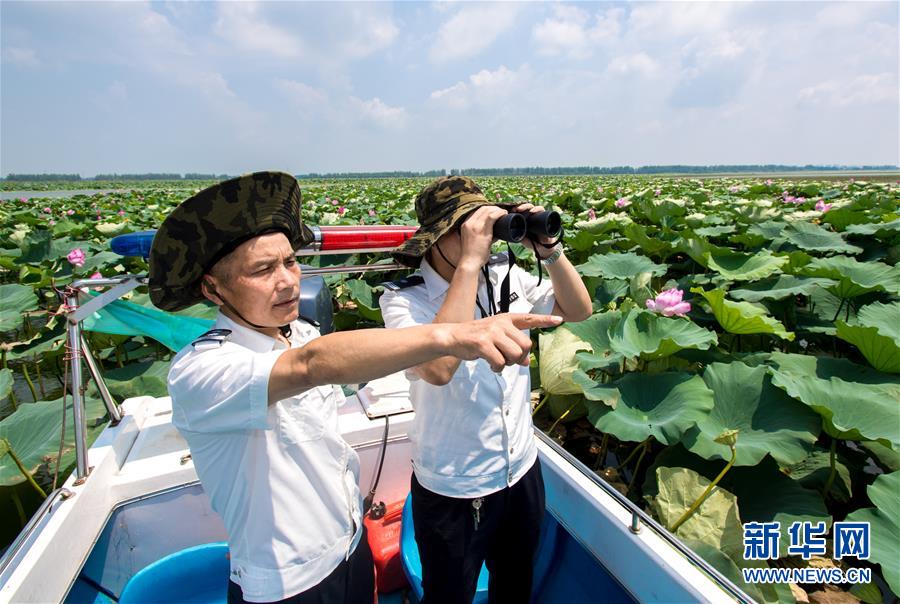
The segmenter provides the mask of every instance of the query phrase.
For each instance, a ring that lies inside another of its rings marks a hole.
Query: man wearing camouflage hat
[[[422,565],[423,604],[472,602],[483,561],[489,570],[489,601],[506,603],[529,602],[531,594],[532,572],[544,510],[544,492],[531,418],[529,368],[508,366],[499,371],[478,360],[467,361],[447,356],[418,365],[407,373],[411,379],[410,395],[416,414],[410,437],[413,447],[413,475],[411,483],[413,522]],[[500,308],[518,312],[551,312],[570,321],[581,321],[592,314],[591,299],[580,278],[558,244],[543,236],[530,244],[551,277],[549,284],[512,265],[504,255],[490,256],[494,223],[509,212],[538,213],[544,209],[529,203],[491,204],[472,180],[462,176],[440,178],[425,188],[415,200],[420,227],[415,236],[395,251],[395,259],[421,271],[387,290],[379,301],[386,326],[398,328],[465,321],[492,314],[498,303],[496,291],[501,292]]]
[[[174,424],[188,442],[195,468],[214,510],[222,516],[229,538],[230,564],[229,602],[371,602],[374,592],[373,565],[362,522],[362,502],[358,485],[359,458],[337,431],[336,407],[343,402],[343,393],[334,384],[365,382],[445,355],[485,359],[498,369],[509,363],[526,363],[530,344],[520,328],[559,324],[560,318],[516,315],[503,319],[395,330],[365,330],[320,336],[315,328],[298,320],[300,273],[294,251],[311,240],[311,231],[300,221],[300,188],[293,175],[262,171],[220,183],[187,199],[166,218],[155,236],[150,255],[150,292],[153,303],[172,312],[207,299],[221,307],[214,328],[175,355],[168,376]]]

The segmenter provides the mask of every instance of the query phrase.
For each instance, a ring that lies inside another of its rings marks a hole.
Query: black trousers
[[[361,540],[348,560],[342,561],[331,574],[314,587],[276,603],[281,604],[373,604],[375,591],[374,563],[364,527]],[[229,581],[227,604],[245,604],[240,586],[232,581]]]
[[[536,461],[533,467],[514,485],[482,498],[477,525],[471,499],[447,497],[430,491],[421,486],[413,474],[411,485],[414,528],[422,566],[424,596],[421,604],[468,604],[473,600],[482,563],[486,564],[489,574],[489,602],[493,604],[528,604],[531,594],[534,560],[538,549],[545,504],[544,487],[540,462]]]

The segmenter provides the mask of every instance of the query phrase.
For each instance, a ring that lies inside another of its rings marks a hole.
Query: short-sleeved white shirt
[[[409,435],[413,447],[413,467],[417,479],[426,489],[446,496],[470,498],[484,496],[515,484],[532,466],[537,456],[530,406],[530,375],[528,367],[516,365],[506,367],[499,373],[493,372],[486,360],[461,361],[450,382],[444,386],[432,385],[408,372],[411,379],[410,396],[416,415]],[[423,259],[420,271],[424,283],[394,291],[388,290],[381,296],[380,305],[387,328],[400,328],[432,323],[445,299],[449,284]],[[531,312],[548,315],[554,307],[555,299],[549,278],[538,287],[537,278],[518,267],[513,267],[510,277],[511,312]],[[508,267],[506,263],[489,264],[489,276],[497,299]],[[478,294],[483,308],[488,309],[487,288],[480,276]],[[474,318],[481,318],[476,305]]]
[[[354,549],[362,536],[362,501],[358,486],[359,458],[338,432],[337,406],[345,401],[339,386],[318,387],[268,406],[268,379],[275,362],[288,348],[280,341],[240,325],[220,313],[214,327],[231,330],[230,337],[220,346],[188,345],[173,358],[167,383],[173,405],[173,422],[190,447],[195,468],[214,509],[222,518],[229,537],[231,579],[240,585],[245,599],[254,602],[278,601],[306,590],[323,581]],[[300,347],[319,335],[313,327],[295,320],[292,326],[291,347]]]

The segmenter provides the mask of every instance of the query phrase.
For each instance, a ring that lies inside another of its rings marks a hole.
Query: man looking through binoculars
[[[489,592],[490,602],[529,602],[531,577],[544,510],[544,490],[531,421],[529,368],[512,366],[495,372],[483,361],[465,361],[447,356],[417,365],[407,372],[411,379],[410,398],[417,414],[410,436],[413,447],[413,474],[411,485],[414,526],[422,564],[424,602],[472,602],[482,561],[490,572]],[[393,254],[400,262],[421,268],[418,274],[389,286],[380,302],[386,326],[395,328],[434,323],[459,323],[503,311],[557,314],[570,321],[582,321],[591,315],[591,299],[581,279],[566,257],[546,225],[555,226],[543,208],[528,203],[492,204],[470,178],[457,176],[438,179],[420,192],[415,204],[421,229]],[[529,233],[532,246],[551,279],[542,281],[510,262],[504,255],[490,256],[494,238],[521,239],[523,222]]]

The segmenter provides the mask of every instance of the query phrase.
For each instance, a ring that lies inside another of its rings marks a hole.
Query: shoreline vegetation
[[[731,165],[667,165],[598,167],[594,166],[473,168],[462,169],[411,171],[338,172],[295,174],[299,180],[317,181],[322,180],[360,180],[402,178],[436,178],[440,176],[462,174],[474,177],[492,176],[496,177],[589,176],[620,175],[667,177],[696,177],[701,176],[721,178],[735,177],[772,176],[783,178],[806,178],[827,179],[863,176],[875,180],[887,180],[900,177],[900,165],[827,165],[735,164]],[[169,185],[190,184],[221,181],[238,175],[204,173],[110,173],[84,177],[76,173],[10,173],[0,180],[0,191],[25,190],[22,185],[29,184],[28,190],[59,190],[84,188],[87,183],[97,188],[106,188],[132,182],[156,182]]]

